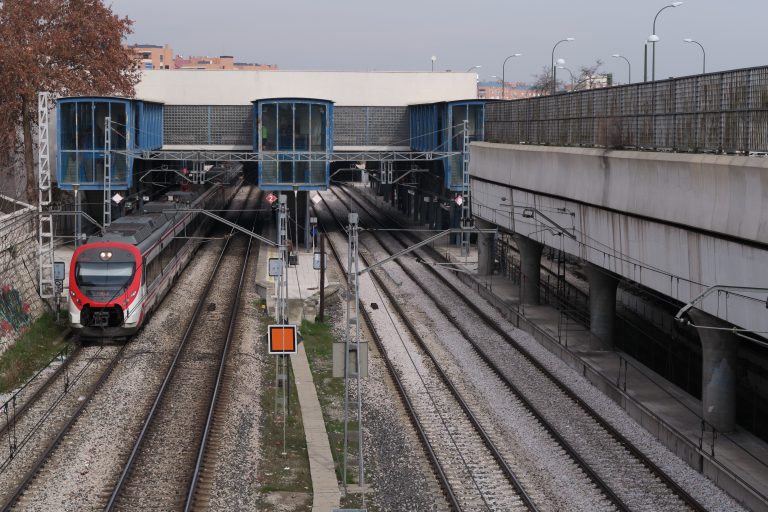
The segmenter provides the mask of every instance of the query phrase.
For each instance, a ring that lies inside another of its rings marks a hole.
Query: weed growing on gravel
[[[5,392],[14,389],[22,384],[37,371],[46,364],[58,353],[64,348],[66,343],[59,337],[65,328],[55,324],[51,316],[46,313],[29,327],[27,331],[20,337],[16,343],[0,356],[0,392]]]
[[[304,321],[301,327],[304,344],[324,418],[335,463],[337,478],[341,482],[341,462],[343,455],[343,414],[344,382],[342,378],[332,378],[332,354],[334,338],[329,325],[324,323],[312,323]]]
[[[295,505],[290,509],[299,511],[311,509],[311,479],[304,428],[293,373],[289,372],[290,387],[289,394],[290,413],[284,422],[282,401],[276,402],[275,377],[276,368],[274,357],[269,357],[264,365],[264,382],[269,386],[264,389],[261,397],[263,414],[261,427],[263,432],[262,463],[259,469],[259,491],[266,497],[262,500],[263,510],[285,510],[269,504],[272,498],[282,502],[289,498]],[[284,439],[284,431],[286,451],[283,455]]]
[[[344,435],[343,408],[344,398],[344,379],[332,377],[333,365],[333,348],[334,336],[330,325],[323,323],[312,323],[304,321],[301,327],[305,348],[323,413],[332,453],[334,458],[337,477],[338,482],[342,481],[342,474]],[[341,499],[342,507],[355,508],[361,506],[359,495],[349,494]],[[347,475],[348,484],[354,484],[357,480],[357,473],[356,469]],[[353,431],[357,430],[359,425],[355,422],[351,422],[349,428]],[[372,504],[367,504],[369,512],[377,510]]]

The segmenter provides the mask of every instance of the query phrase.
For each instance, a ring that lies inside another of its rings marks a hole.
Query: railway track
[[[74,377],[70,371],[73,366],[73,361],[79,360],[82,353],[82,348],[79,344],[75,345],[70,337],[64,350],[54,359],[63,358],[61,362],[50,375],[44,378],[44,381],[35,388],[32,384],[43,371],[38,372],[35,376],[0,407],[0,414],[3,421],[0,427],[0,440],[8,441],[9,453],[8,457],[0,463],[0,476],[16,456],[24,447],[44,423],[59,403],[63,400],[73,384],[77,382],[77,376],[81,375],[83,370],[76,371]],[[30,413],[35,408],[39,409],[35,418],[28,420]]]
[[[700,504],[584,402],[563,383],[543,366],[508,333],[509,327],[478,306],[479,301],[470,299],[466,291],[458,288],[442,273],[431,267],[406,260],[397,262],[401,270],[393,279],[402,281],[404,275],[420,287],[419,293],[427,295],[447,322],[452,322],[455,330],[470,343],[476,356],[493,376],[500,381],[511,395],[504,400],[518,400],[532,416],[569,455],[590,478],[615,508],[623,509],[678,510],[682,509],[705,510]],[[365,245],[381,247],[380,259],[414,242],[394,234],[372,231],[375,242],[369,241]],[[437,252],[429,254],[425,251],[420,253],[426,259],[433,259]],[[645,492],[637,493],[638,485],[644,486]],[[369,210],[358,202],[356,209]],[[402,298],[395,298],[395,303],[402,302]],[[525,381],[537,382],[534,387]],[[520,379],[521,375],[534,375]],[[368,249],[375,253],[377,249]]]
[[[216,431],[215,419],[221,389],[225,382],[229,346],[236,321],[240,297],[252,247],[252,239],[239,235],[227,239],[203,293],[197,303],[192,317],[143,424],[116,484],[109,495],[105,510],[131,510],[153,508],[171,510],[203,508],[208,502],[210,489],[205,474],[210,439]]]
[[[104,347],[99,353],[103,350],[106,357],[93,357],[83,365],[83,371],[78,373],[88,382],[92,382],[83,393],[78,395],[75,400],[76,406],[73,410],[67,411],[55,430],[51,430],[51,435],[43,439],[37,439],[37,444],[28,456],[29,468],[22,480],[11,493],[3,497],[4,503],[1,511],[6,512],[23,499],[24,494],[32,484],[44,471],[46,463],[52,454],[62,442],[104,383],[112,373],[123,355],[127,344],[119,346]],[[43,421],[55,410],[51,409],[50,413],[44,416]],[[39,419],[36,431],[41,428]],[[23,420],[29,419],[26,413]],[[48,388],[52,387],[52,381]]]
[[[539,510],[500,452],[497,442],[484,430],[459,391],[440,367],[428,347],[422,343],[413,323],[403,311],[399,310],[398,320],[412,336],[400,338],[403,350],[393,355],[378,334],[369,315],[364,311],[365,319],[379,346],[385,361],[430,459],[450,505],[455,510]],[[331,238],[331,248],[342,269],[339,244]],[[377,276],[373,275],[374,279],[382,285]]]
[[[82,428],[74,428],[83,414],[89,407],[97,396],[104,402],[102,390],[112,374],[118,368],[123,368],[122,362],[127,362],[128,366],[132,366],[134,362],[126,361],[136,357],[137,352],[128,355],[128,348],[135,346],[130,341],[119,345],[97,345],[80,348],[76,353],[80,357],[70,356],[36,394],[42,396],[49,392],[43,389],[56,389],[62,380],[66,381],[77,407],[75,411],[60,411],[56,414],[64,417],[62,426],[56,425],[55,431],[36,441],[39,446],[29,470],[21,477],[6,475],[10,478],[6,483],[13,486],[12,492],[3,493],[0,497],[3,503],[2,510],[35,508],[39,497],[45,498],[45,492],[41,490],[50,487],[55,474],[62,470],[62,463],[57,455],[63,445],[71,446],[75,442],[72,438],[82,437]],[[16,426],[17,430],[20,421],[30,415],[30,411],[37,408],[33,405],[31,396],[26,411],[22,411],[22,416],[17,416]],[[77,388],[73,386],[76,381],[82,381]],[[57,463],[50,462],[56,457]],[[46,424],[54,422],[48,420]]]

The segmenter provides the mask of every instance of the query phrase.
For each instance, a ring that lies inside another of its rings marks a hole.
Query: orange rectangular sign
[[[269,354],[293,354],[297,352],[297,329],[295,325],[268,325]]]

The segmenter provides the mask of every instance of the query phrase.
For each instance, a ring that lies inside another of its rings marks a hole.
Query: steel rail
[[[201,440],[199,444],[196,462],[187,494],[184,510],[189,512],[194,504],[194,498],[202,467],[215,414],[215,409],[218,403],[219,395],[223,382],[227,359],[238,316],[238,311],[248,267],[248,263],[253,245],[254,238],[250,237],[235,296],[232,309],[229,316],[227,333],[216,378],[216,383],[211,398]],[[259,221],[255,220],[251,229],[252,232]],[[257,203],[261,202],[263,194],[259,194]],[[259,253],[258,246],[256,252],[257,258]]]
[[[397,299],[384,282],[376,273],[370,272],[371,276],[382,290],[408,329],[412,337],[431,360],[438,374],[463,411],[485,445],[488,449],[512,487],[514,488],[524,505],[531,511],[539,510],[497,448],[486,431],[471,411],[469,406],[439,364],[435,356],[422,340],[417,329]],[[343,229],[344,225],[328,205],[328,210],[339,226]],[[367,266],[371,264],[366,257],[360,254]],[[382,344],[381,349],[382,354],[387,354]]]
[[[30,406],[36,403],[41,396],[64,371],[69,368],[73,359],[80,354],[82,350],[82,346],[78,345],[72,353],[64,360],[41,386],[17,408],[14,411],[13,419],[10,419],[0,427],[0,438],[5,438],[8,434],[8,430],[13,426],[15,429],[15,422],[22,418]]]
[[[465,297],[467,296],[438,271],[429,265],[424,266],[444,284],[467,306],[511,346],[521,354],[531,364],[551,381],[570,399],[574,402],[615,439],[623,447],[690,507],[698,512],[708,510],[685,490],[646,455],[614,427],[555,375],[551,372],[529,351],[508,334],[502,325],[491,318],[474,303]],[[481,356],[505,383],[510,382],[481,350],[477,350]],[[433,249],[428,249],[435,257],[443,259],[438,252]],[[402,245],[409,245],[394,235],[394,237]],[[369,209],[355,201],[372,216]],[[412,240],[417,238],[409,235]]]
[[[449,483],[448,477],[443,470],[436,455],[429,442],[426,432],[417,415],[414,407],[406,392],[405,387],[388,354],[384,349],[383,341],[375,329],[369,314],[365,308],[360,308],[365,323],[373,337],[385,362],[388,373],[395,384],[401,399],[404,403],[410,419],[424,448],[437,475],[439,483],[452,507],[456,512],[461,510],[458,500]],[[344,275],[349,274],[345,269],[344,260],[333,243],[328,243],[339,267]],[[320,227],[327,236],[327,231],[324,226]]]
[[[53,452],[75,423],[100,388],[111,374],[122,356],[128,344],[124,343],[99,379],[87,394],[78,407],[73,415],[66,424],[62,427],[53,441],[39,458],[13,493],[3,506],[2,512],[6,512],[10,510],[24,492]]]
[[[140,449],[159,409],[160,404],[177,369],[179,359],[190,338],[207,298],[211,288],[218,274],[221,264],[233,238],[228,236],[207,282],[197,302],[184,334],[150,409],[143,422],[143,427],[136,440],[124,467],[105,507],[105,511],[114,510],[117,501],[129,477],[137,458]]]

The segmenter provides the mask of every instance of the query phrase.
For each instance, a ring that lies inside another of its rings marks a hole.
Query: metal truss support
[[[394,183],[394,178],[393,161],[386,160],[381,162],[380,178],[381,184],[390,184]]]
[[[132,158],[144,160],[220,162],[254,162],[265,161],[274,162],[285,160],[315,162],[349,162],[372,161],[433,161],[459,155],[458,151],[429,152],[409,151],[336,151],[331,153],[319,152],[279,152],[267,153],[228,151],[167,150],[141,151],[120,150],[115,152]]]
[[[342,478],[345,491],[347,490],[347,476],[350,454],[350,438],[354,433],[350,428],[350,424],[356,424],[356,438],[353,442],[357,443],[358,484],[363,492],[363,504],[365,500],[365,481],[363,447],[363,434],[361,366],[360,353],[359,276],[360,276],[358,242],[359,226],[357,213],[350,213],[348,219],[348,252],[346,308],[344,377],[345,387],[344,410],[344,441],[343,474]],[[354,367],[350,369],[350,358],[354,353]]]
[[[469,164],[470,159],[469,146],[468,120],[463,120],[462,170],[462,193],[461,216],[461,227],[463,230],[461,237],[461,252],[463,256],[468,256],[470,245],[470,234],[468,230],[473,227],[473,220],[471,216],[470,203],[470,187]]]
[[[112,161],[112,136],[111,121],[110,117],[105,117],[105,145],[103,183],[103,214],[102,231],[106,230],[111,223],[112,218],[111,211],[111,183]]]
[[[282,272],[279,280],[278,291],[278,301],[276,314],[278,322],[287,324],[288,320],[287,316],[288,310],[287,306],[288,292],[288,219],[287,200],[287,196],[281,193],[279,197],[278,218],[278,243],[277,243],[279,258],[282,262]]]
[[[276,283],[277,289],[276,319],[279,324],[288,324],[288,309],[287,305],[288,293],[288,222],[287,197],[281,193],[279,197],[278,210],[278,237],[277,241],[278,253],[281,264],[281,272]],[[287,455],[287,439],[286,434],[289,396],[288,355],[282,354],[277,356],[276,361],[275,386],[275,413],[281,405],[283,418],[283,455]]]
[[[388,160],[381,160],[381,169],[378,178],[382,185],[392,184],[396,184],[402,181],[407,176],[413,173],[424,173],[429,171],[425,169],[412,168],[408,170],[394,170],[394,161]]]
[[[49,139],[50,106],[50,93],[41,91],[38,96],[38,191],[39,195],[38,208],[39,215],[38,232],[38,250],[39,292],[41,297],[45,299],[54,297],[56,288],[53,275],[54,259],[54,224],[51,209],[52,198],[51,193],[51,173]]]

